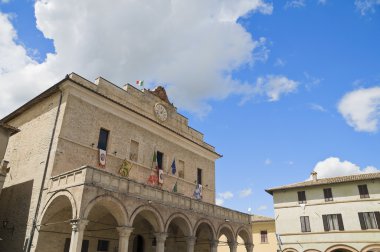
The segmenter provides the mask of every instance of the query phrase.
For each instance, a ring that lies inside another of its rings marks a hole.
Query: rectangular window
[[[98,144],[98,149],[107,150],[107,145],[108,141],[109,131],[102,128],[100,130]]]
[[[262,231],[260,232],[261,236],[261,243],[268,243],[268,240],[267,231]]]
[[[98,251],[108,251],[109,243],[109,241],[107,240],[98,240],[97,252]]]
[[[132,140],[131,139],[130,152],[130,160],[133,161],[137,162],[138,160],[139,143],[139,142]]]
[[[332,201],[333,201],[332,189],[330,188],[325,188],[324,190],[323,188],[324,194],[325,202]]]
[[[159,169],[163,169],[163,163],[164,153],[157,151],[157,159],[158,167]]]
[[[342,215],[340,214],[332,214],[328,215],[322,215],[323,222],[324,228],[325,231],[338,230],[343,231],[344,229],[343,221],[342,219]]]
[[[180,160],[178,162],[178,174],[179,178],[184,178],[184,168],[185,166],[184,161]]]
[[[301,191],[297,192],[298,194],[298,200],[300,204],[305,204],[306,202],[306,195],[305,191]]]
[[[362,185],[358,185],[359,192],[360,196],[360,198],[369,198],[369,194],[368,189],[366,184]]]
[[[376,211],[378,212],[359,212],[358,214],[361,227],[362,230],[373,229],[380,229],[380,212]]]
[[[300,216],[301,227],[301,231],[304,232],[311,232],[309,218],[309,216]]]
[[[197,184],[201,184],[202,186],[202,169],[198,168],[197,171]]]

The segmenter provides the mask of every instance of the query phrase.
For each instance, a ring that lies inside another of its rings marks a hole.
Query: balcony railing
[[[128,179],[124,177],[120,176],[88,166],[85,166],[78,169],[74,170],[52,177],[50,182],[49,191],[55,191],[69,187],[84,185],[95,186],[103,188],[107,190],[132,196],[144,199],[162,203],[186,210],[190,210],[196,212],[239,223],[248,224],[251,220],[250,215],[201,201],[193,198],[176,193],[167,191]]]

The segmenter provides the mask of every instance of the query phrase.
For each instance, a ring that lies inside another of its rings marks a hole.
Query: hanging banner
[[[99,149],[99,164],[101,167],[105,167],[106,163],[106,150]]]
[[[164,181],[163,176],[164,173],[162,169],[159,169],[158,175],[160,176],[158,176],[159,180],[158,179],[159,184],[161,184],[162,185]]]
[[[130,162],[126,159],[125,159],[122,164],[120,168],[119,173],[121,176],[126,177],[128,178],[129,176],[130,171],[132,168],[132,163]]]

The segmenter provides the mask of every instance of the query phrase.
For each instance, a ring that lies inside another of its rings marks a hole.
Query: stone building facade
[[[3,187],[4,182],[8,171],[8,161],[4,159],[4,157],[8,142],[10,136],[18,132],[18,129],[15,128],[9,125],[2,123],[0,123],[0,194]]]
[[[318,179],[316,173],[312,173],[313,179],[308,181],[272,188],[267,190],[273,197],[275,211],[276,231],[279,236],[281,249],[285,252],[380,252],[380,173],[373,173],[331,178]]]
[[[215,160],[221,157],[212,146],[203,141],[203,134],[188,126],[188,119],[180,114],[169,100],[163,88],[158,88],[153,91],[137,89],[130,85],[121,88],[100,77],[93,83],[73,73],[0,121],[22,130],[10,138],[6,156],[12,168],[6,180],[0,200],[0,219],[6,219],[13,230],[0,230],[3,239],[0,243],[0,251],[123,251],[170,251],[216,251],[220,236],[226,236],[231,251],[236,251],[238,247],[243,247],[249,252],[253,249],[249,215],[215,205]],[[163,181],[156,177],[159,172]],[[238,238],[244,242],[238,243]]]

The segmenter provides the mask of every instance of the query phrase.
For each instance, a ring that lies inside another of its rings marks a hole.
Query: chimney
[[[317,180],[317,172],[313,171],[311,174],[313,182],[316,182]]]

